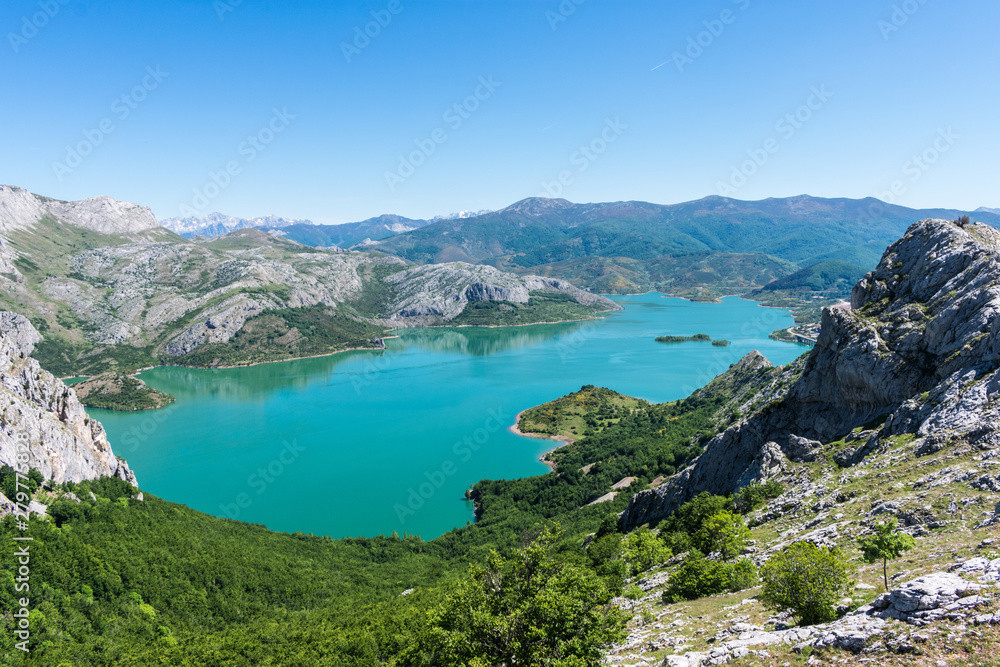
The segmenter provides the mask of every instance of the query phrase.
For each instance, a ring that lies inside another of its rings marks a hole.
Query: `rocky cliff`
[[[104,476],[115,476],[137,486],[136,478],[125,462],[114,455],[101,423],[89,418],[73,390],[44,370],[29,355],[40,337],[24,317],[5,312],[0,314],[0,436],[0,464],[15,466],[19,451],[28,451],[28,468],[36,468],[47,478],[57,483],[68,481],[77,482]]]
[[[844,440],[846,445],[835,454],[842,466],[857,465],[874,452],[886,449],[894,436],[912,434],[917,452],[934,452],[951,443],[962,442],[984,449],[1000,446],[1000,373],[1000,231],[980,224],[963,225],[941,220],[926,220],[912,225],[903,237],[888,248],[876,270],[864,277],[853,290],[851,309],[825,309],[820,337],[811,353],[788,369],[797,379],[782,386],[767,405],[712,439],[695,463],[658,488],[637,494],[621,517],[622,527],[629,528],[661,519],[702,490],[723,495],[779,470],[784,459],[799,462],[813,460],[823,443]]]
[[[532,292],[557,292],[589,310],[584,316],[617,308],[616,304],[559,280],[515,276],[493,268],[458,263],[410,268],[403,260],[364,253],[312,248],[256,229],[242,229],[214,238],[183,239],[158,225],[147,208],[100,197],[74,202],[60,202],[35,195],[21,188],[0,186],[0,308],[28,316],[47,337],[36,356],[59,374],[87,374],[166,363],[187,363],[184,358],[206,345],[228,345],[250,321],[278,310],[320,307],[349,330],[359,319],[379,328],[443,324],[460,315],[468,304],[483,301],[527,302]]]
[[[387,282],[394,288],[385,313],[391,322],[406,322],[411,325],[434,324],[453,319],[463,312],[469,303],[484,301],[500,301],[523,304],[528,303],[533,291],[554,291],[571,295],[579,304],[607,311],[620,309],[618,305],[607,298],[584,291],[563,280],[533,276],[523,277],[501,271],[491,266],[454,262],[455,263],[426,265],[405,270],[388,277]]]
[[[79,227],[105,234],[134,234],[159,228],[155,217],[149,208],[126,202],[121,202],[107,196],[100,196],[74,202],[61,201],[38,196],[20,187],[0,185],[0,233],[32,227],[37,221],[46,216],[63,220]]]

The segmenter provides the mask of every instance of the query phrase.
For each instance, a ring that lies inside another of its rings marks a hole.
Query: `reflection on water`
[[[405,349],[414,346],[427,351],[459,353],[477,357],[487,356],[540,343],[557,337],[570,335],[582,329],[601,325],[599,320],[558,324],[542,324],[518,327],[484,328],[465,327],[461,328],[422,328],[395,330],[392,334],[400,337],[388,342],[390,349]]]
[[[365,378],[389,366],[388,356],[416,350],[443,353],[455,353],[475,357],[484,357],[539,344],[555,339],[557,347],[560,339],[573,341],[583,329],[600,326],[600,319],[594,321],[496,328],[420,328],[396,330],[391,334],[399,337],[386,340],[387,349],[348,351],[327,356],[231,369],[199,369],[180,367],[162,367],[143,372],[141,378],[155,388],[179,397],[185,396],[238,398],[247,400],[260,399],[273,390],[303,387],[328,379],[335,372],[347,381],[368,383]]]

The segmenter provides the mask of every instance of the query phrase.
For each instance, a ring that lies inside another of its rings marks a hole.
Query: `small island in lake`
[[[136,377],[116,372],[108,372],[90,378],[72,386],[82,404],[87,407],[121,411],[133,411],[157,409],[174,402],[174,396],[159,391],[148,386]]]
[[[692,336],[680,336],[670,335],[657,337],[654,341],[664,343],[673,343],[697,341],[698,342],[711,342],[713,346],[724,347],[729,345],[729,341],[724,339],[712,340],[710,336],[706,334],[696,334]]]

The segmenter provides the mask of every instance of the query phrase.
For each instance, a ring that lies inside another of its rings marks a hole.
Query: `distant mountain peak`
[[[160,225],[178,234],[189,238],[198,235],[210,237],[217,236],[240,229],[253,228],[266,230],[279,229],[297,224],[314,224],[308,220],[302,220],[288,219],[273,215],[250,218],[242,218],[231,216],[218,212],[212,212],[200,218],[195,216],[184,218],[177,217],[160,220]]]
[[[990,213],[1000,215],[1000,208],[979,207],[973,212],[978,213]]]
[[[481,216],[494,212],[489,209],[483,209],[478,211],[466,210],[446,215],[441,215],[433,217],[431,220],[433,222],[445,220],[464,219]]]
[[[517,202],[502,210],[501,212],[515,212],[527,215],[540,215],[572,207],[574,204],[565,199],[553,199],[541,197],[530,197]]]

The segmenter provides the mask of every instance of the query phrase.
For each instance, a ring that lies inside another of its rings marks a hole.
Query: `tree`
[[[610,603],[611,595],[599,578],[587,569],[552,559],[549,551],[562,532],[556,527],[546,529],[529,545],[508,560],[493,550],[484,566],[472,566],[468,577],[440,607],[430,613],[428,633],[413,663],[449,667],[485,667],[495,665],[549,665],[553,667],[598,667],[601,659],[601,648],[624,639],[625,615]]]
[[[798,542],[787,548],[784,552],[774,555],[761,569],[760,575],[763,582],[763,590],[758,599],[766,606],[780,611],[791,608],[805,625],[829,621],[836,618],[835,604],[850,583],[847,570],[847,562],[839,550],[816,546],[808,542]]]
[[[749,529],[745,525],[742,516],[724,510],[706,519],[701,528],[695,536],[695,543],[699,549],[706,553],[718,551],[724,561],[729,561],[738,554],[747,546],[751,534]]]
[[[663,593],[663,601],[668,603],[683,600],[691,600],[724,592],[729,588],[731,581],[731,567],[724,563],[706,559],[701,552],[693,550],[679,569],[670,578],[667,589]]]
[[[862,552],[864,560],[868,563],[875,563],[882,559],[885,588],[888,592],[887,561],[898,558],[902,553],[911,549],[916,545],[913,536],[897,531],[897,521],[894,519],[883,523],[876,524],[874,536],[858,538],[859,547]]]
[[[726,497],[712,495],[707,492],[702,492],[694,498],[675,510],[661,525],[661,531],[670,532],[681,531],[693,536],[699,531],[706,520],[724,510],[728,507],[729,501]]]
[[[642,528],[624,537],[622,544],[622,554],[631,575],[648,570],[654,566],[664,562],[672,556],[670,549],[649,528]]]

